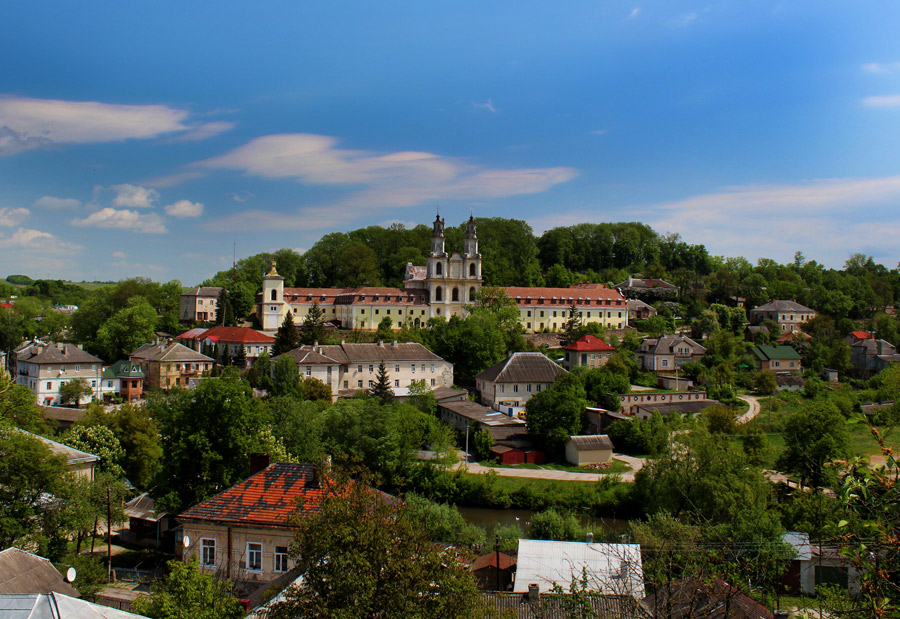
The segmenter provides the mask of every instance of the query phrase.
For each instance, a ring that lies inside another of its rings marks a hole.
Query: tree
[[[323,311],[315,300],[314,301],[303,321],[299,338],[299,342],[306,345],[313,345],[317,343],[324,343],[326,338],[324,309]]]
[[[568,316],[564,326],[564,331],[563,336],[566,342],[570,343],[574,341],[582,323],[581,311],[577,307],[574,299],[568,309]]]
[[[773,395],[777,390],[777,386],[776,377],[773,371],[769,370],[762,370],[755,375],[753,382],[754,391],[762,395]]]
[[[584,541],[586,533],[584,527],[580,524],[575,516],[571,514],[562,515],[552,508],[532,515],[530,529],[530,536],[535,539],[570,541]]]
[[[588,403],[583,385],[577,376],[566,372],[558,375],[553,385],[547,389],[534,395],[526,404],[528,432],[538,436],[548,450],[558,455],[570,435],[577,434],[581,429],[584,410]]]
[[[272,357],[277,356],[293,350],[299,346],[300,342],[300,338],[297,332],[294,322],[292,312],[288,310],[277,332],[272,352]]]
[[[301,384],[301,388],[304,399],[314,401],[331,402],[333,394],[331,388],[320,380],[312,377],[308,377],[303,379]]]
[[[379,364],[376,375],[376,379],[369,391],[371,396],[379,400],[381,404],[386,405],[392,402],[394,398],[394,393],[391,388],[389,375],[383,359]]]
[[[485,428],[481,428],[473,433],[473,447],[477,460],[483,460],[490,457],[494,446],[494,440],[489,430]]]
[[[435,546],[421,522],[413,513],[413,508],[386,497],[363,484],[342,477],[329,481],[320,510],[300,516],[293,522],[297,530],[290,550],[303,583],[284,591],[285,600],[273,605],[272,618],[349,618],[402,617],[410,619],[440,617],[475,618],[478,594],[473,577],[457,558],[454,550]]]
[[[40,433],[47,429],[47,422],[42,418],[40,408],[36,405],[34,393],[26,386],[13,384],[11,377],[6,371],[0,370],[0,427],[5,422],[26,431]]]
[[[431,415],[435,415],[437,411],[437,403],[434,393],[424,379],[410,381],[408,403],[414,406],[424,413]]]
[[[162,456],[162,447],[160,442],[159,427],[147,407],[125,403],[107,412],[100,403],[92,403],[88,408],[86,414],[76,425],[89,427],[98,426],[107,428],[113,432],[124,453],[117,461],[121,465],[125,475],[136,487],[145,489],[149,488],[160,467],[160,460]]]
[[[393,322],[390,316],[386,316],[382,318],[377,327],[374,337],[376,341],[391,341],[394,335],[392,327]]]
[[[241,344],[237,351],[233,361],[234,365],[240,368],[245,368],[247,365],[247,358],[245,345]]]
[[[234,311],[228,289],[223,286],[217,299],[216,316],[216,324],[223,326],[234,326],[235,322],[234,317]]]
[[[228,581],[202,571],[195,555],[188,563],[175,560],[168,562],[169,574],[162,580],[153,585],[150,597],[139,596],[133,603],[132,612],[155,619],[239,619],[244,616],[245,611],[239,600],[233,595],[233,585]]]
[[[288,396],[295,397],[299,399],[303,397],[303,386],[299,376],[299,370],[296,361],[291,357],[287,355],[283,355],[276,360],[272,367],[272,382],[273,386],[272,393],[277,396]]]
[[[100,457],[98,469],[118,479],[125,475],[120,463],[124,459],[125,453],[116,435],[110,428],[100,425],[89,426],[81,425],[75,425],[61,438],[61,442],[71,447]]]
[[[95,340],[103,358],[111,361],[123,358],[142,345],[154,340],[157,323],[157,311],[146,298],[138,296],[129,300],[125,308],[115,313],[102,324],[95,334],[91,334],[90,339]]]
[[[829,464],[835,460],[849,454],[850,441],[845,419],[832,404],[823,402],[813,402],[803,406],[800,411],[788,418],[784,425],[784,434],[785,448],[777,462],[778,469],[799,476],[801,484],[817,487],[830,477]]]
[[[89,382],[83,378],[76,378],[63,383],[59,388],[59,396],[61,404],[73,403],[76,408],[80,406],[81,400],[92,394],[92,389]]]

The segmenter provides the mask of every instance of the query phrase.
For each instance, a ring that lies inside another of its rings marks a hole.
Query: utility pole
[[[111,559],[112,555],[111,548],[111,496],[110,487],[107,485],[107,539],[108,537],[107,551],[108,584],[112,582],[112,574]]]
[[[495,537],[494,550],[495,548],[496,574],[496,590],[499,591],[501,590],[500,563],[500,539],[498,533]]]

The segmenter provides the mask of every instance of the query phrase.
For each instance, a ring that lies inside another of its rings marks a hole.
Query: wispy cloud
[[[114,251],[116,252],[112,252],[111,256],[114,258],[120,259],[124,259],[127,257],[125,253],[121,251]]]
[[[697,21],[699,17],[698,13],[694,12],[689,12],[679,16],[673,20],[672,19],[672,24],[679,27],[682,27],[691,25]]]
[[[114,206],[135,208],[153,208],[159,200],[159,194],[155,189],[129,184],[110,185],[110,189],[116,194],[113,203]]]
[[[180,200],[164,207],[165,213],[173,217],[179,218],[196,217],[202,215],[204,206],[203,203],[197,202],[192,202],[188,200]]]
[[[124,209],[120,210],[106,207],[92,213],[84,218],[77,218],[70,221],[71,225],[81,227],[124,229],[144,233],[166,233],[167,230],[161,217],[155,213],[143,214],[138,211]]]
[[[81,206],[81,201],[73,198],[59,198],[51,196],[44,196],[34,201],[33,206],[36,208],[53,211],[57,211],[74,210]]]
[[[214,137],[230,130],[236,126],[234,122],[218,121],[200,124],[192,127],[190,131],[182,135],[172,138],[172,142],[188,142],[205,140]]]
[[[606,135],[607,133],[607,129],[603,129],[599,130],[590,131],[588,135],[601,136]]]
[[[483,103],[473,102],[472,105],[477,109],[484,109],[489,111],[492,113],[497,113],[497,110],[492,101],[492,99],[488,99],[487,101]]]
[[[260,137],[224,155],[197,163],[200,168],[239,170],[251,175],[273,179],[291,179],[303,184],[345,186],[352,192],[330,205],[315,205],[325,217],[322,221],[311,221],[317,229],[323,227],[338,216],[335,211],[341,208],[349,210],[339,216],[356,217],[360,209],[416,206],[430,200],[473,200],[539,193],[575,177],[578,171],[568,167],[524,169],[491,169],[430,153],[410,151],[383,153],[338,148],[336,138],[309,134],[284,134]],[[264,211],[252,211],[258,217]],[[308,219],[301,214],[305,226]]]
[[[867,72],[874,73],[888,73],[900,70],[900,62],[881,63],[877,62],[873,62],[862,65],[862,69]]]
[[[167,188],[176,186],[193,179],[200,178],[204,176],[201,172],[195,170],[193,171],[185,171],[163,176],[155,177],[141,181],[140,185],[156,188]]]
[[[637,18],[641,11],[642,10],[638,7],[634,7],[627,18],[632,19]]]
[[[27,219],[30,213],[26,208],[0,208],[0,226],[5,227],[14,227],[19,225]]]
[[[862,100],[863,105],[867,107],[893,107],[900,106],[900,95],[884,95],[882,96],[873,96],[867,97]]]
[[[10,237],[0,237],[0,248],[33,251],[37,251],[43,254],[60,254],[80,251],[83,247],[74,243],[63,241],[49,233],[31,229],[19,228]]]

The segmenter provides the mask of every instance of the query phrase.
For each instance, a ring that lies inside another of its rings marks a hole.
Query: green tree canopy
[[[146,597],[140,596],[132,604],[132,612],[154,619],[239,619],[245,615],[244,607],[233,593],[233,585],[228,581],[202,571],[195,556],[187,563],[175,560],[168,562],[168,576],[153,585],[150,596]]]

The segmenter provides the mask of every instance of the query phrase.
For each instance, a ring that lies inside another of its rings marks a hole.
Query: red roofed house
[[[606,363],[615,351],[616,349],[600,338],[589,334],[564,347],[565,355],[563,363],[563,367],[570,371],[575,367],[584,366],[589,368],[600,367]]]
[[[204,571],[222,574],[232,580],[250,585],[271,582],[288,571],[290,564],[288,553],[293,533],[288,523],[289,517],[300,503],[301,514],[318,511],[327,491],[323,482],[322,468],[312,464],[277,463],[268,465],[266,456],[263,461],[250,468],[261,468],[242,482],[207,500],[192,507],[177,517],[189,542],[182,557],[186,562],[196,555]]]
[[[274,338],[252,329],[244,327],[231,327],[217,326],[207,329],[192,329],[180,335],[176,339],[195,350],[200,351],[205,347],[211,347],[218,343],[221,356],[227,348],[227,354],[232,358],[239,355],[242,346],[246,355],[246,367],[250,366],[263,352],[270,354],[274,344]]]
[[[480,589],[485,590],[506,591],[511,589],[517,561],[516,557],[502,552],[491,552],[477,558],[470,568],[474,575]]]

